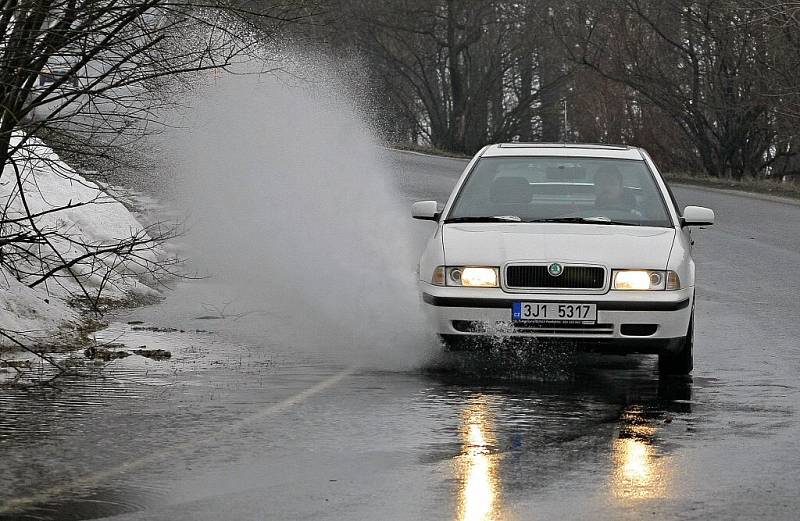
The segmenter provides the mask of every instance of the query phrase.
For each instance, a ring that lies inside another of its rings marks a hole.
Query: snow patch
[[[49,244],[29,245],[27,251],[37,251],[36,259],[17,256],[8,244],[0,252],[5,257],[0,268],[0,329],[25,334],[30,337],[44,337],[50,335],[58,328],[74,323],[80,315],[66,303],[72,298],[83,295],[78,279],[94,299],[101,292],[104,297],[119,299],[132,295],[151,295],[159,293],[141,282],[149,264],[157,261],[159,250],[141,248],[134,260],[112,252],[77,262],[67,270],[63,269],[52,278],[40,284],[35,284],[43,275],[63,264],[83,256],[95,248],[110,246],[135,236],[144,241],[151,239],[142,225],[123,204],[112,197],[97,184],[84,178],[58,157],[54,151],[37,138],[28,138],[4,168],[0,177],[0,236],[8,236],[20,231],[37,229],[48,235]],[[19,133],[12,136],[11,147],[17,147],[23,139]],[[26,205],[34,219],[32,224],[26,217]]]
[[[60,328],[76,322],[79,318],[76,310],[68,306],[63,299],[47,295],[46,291],[34,288],[30,288],[16,280],[6,269],[0,267],[0,330],[12,333],[21,340],[33,339],[37,340],[51,335]],[[5,346],[9,341],[5,338],[0,338],[0,346]]]

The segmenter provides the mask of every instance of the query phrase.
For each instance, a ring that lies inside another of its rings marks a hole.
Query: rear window
[[[672,227],[665,202],[652,174],[644,161],[597,158],[502,157],[480,159],[463,185],[449,214],[447,219],[510,216],[526,222],[553,219],[586,218],[602,218],[631,225]]]

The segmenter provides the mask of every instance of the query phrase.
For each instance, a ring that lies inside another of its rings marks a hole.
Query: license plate
[[[514,302],[512,306],[512,319],[516,321],[520,320],[552,322],[569,322],[596,323],[597,317],[597,304],[573,303],[523,302]]]

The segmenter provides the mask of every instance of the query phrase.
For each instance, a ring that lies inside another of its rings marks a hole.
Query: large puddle
[[[263,413],[277,407],[293,408],[296,398],[342,370],[318,358],[312,362],[256,347],[231,344],[206,331],[168,329],[118,322],[97,335],[99,344],[119,344],[111,350],[162,349],[172,353],[169,360],[154,360],[134,355],[98,365],[87,360],[83,376],[57,379],[51,386],[8,387],[0,395],[0,450],[3,455],[0,519],[88,519],[144,510],[170,502],[175,485],[197,470],[222,474],[249,452],[258,461],[266,450],[297,451],[278,434],[292,428],[292,422],[273,424]],[[649,362],[628,358],[601,361],[591,356],[558,365],[549,378],[541,370],[512,374],[503,366],[454,359],[419,372],[379,372],[368,370],[346,374],[309,400],[329,405],[322,413],[318,405],[304,422],[305,428],[345,450],[360,437],[367,445],[371,436],[381,437],[403,418],[407,428],[421,420],[420,429],[408,432],[407,443],[420,464],[434,466],[449,461],[456,489],[443,488],[438,492],[455,500],[459,519],[481,519],[502,512],[504,483],[516,482],[520,465],[558,468],[565,451],[578,451],[577,458],[591,457],[611,442],[612,461],[620,460],[615,491],[622,496],[656,494],[663,484],[654,462],[663,454],[658,431],[664,424],[691,424],[691,381],[659,383]],[[329,431],[331,419],[370,426],[337,442],[341,432]],[[371,414],[355,406],[367,397],[372,402]],[[395,388],[406,401],[394,412]],[[487,372],[478,375],[472,371],[479,366]]]

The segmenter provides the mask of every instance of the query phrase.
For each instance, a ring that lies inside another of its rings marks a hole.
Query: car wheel
[[[659,356],[659,373],[663,375],[686,375],[690,374],[693,368],[694,317],[694,309],[692,312],[688,328],[687,335],[680,341],[681,347],[678,352],[662,353]]]

